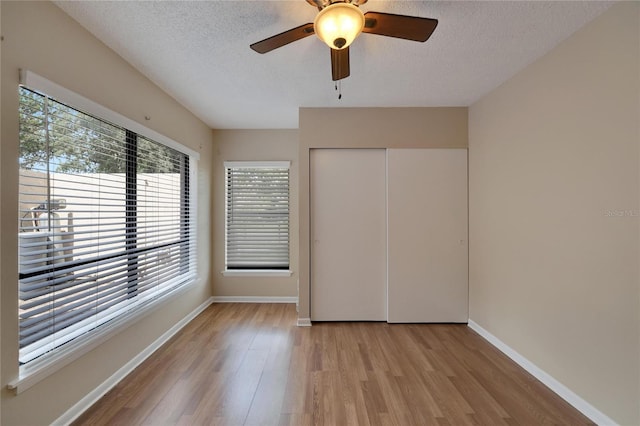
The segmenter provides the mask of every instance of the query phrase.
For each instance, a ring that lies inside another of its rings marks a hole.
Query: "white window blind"
[[[226,270],[289,270],[289,162],[225,162],[226,178]]]
[[[93,331],[195,280],[195,233],[193,217],[192,174],[196,161],[189,155],[156,142],[138,133],[77,110],[39,93],[20,87],[19,265],[19,361],[24,365],[73,340],[90,337]]]

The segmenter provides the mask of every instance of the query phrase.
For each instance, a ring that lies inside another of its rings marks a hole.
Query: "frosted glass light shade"
[[[361,32],[364,26],[365,19],[362,11],[357,7],[348,3],[334,3],[321,10],[316,17],[314,23],[314,30],[317,36],[329,46],[330,48],[340,50],[348,47]]]

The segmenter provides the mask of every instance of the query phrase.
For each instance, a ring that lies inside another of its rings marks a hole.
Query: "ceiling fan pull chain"
[[[339,80],[335,82],[335,90],[338,91],[338,100],[341,100],[342,96],[341,84],[341,80]]]

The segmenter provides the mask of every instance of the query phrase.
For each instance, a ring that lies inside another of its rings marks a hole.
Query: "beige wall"
[[[309,157],[310,149],[319,148],[466,148],[468,143],[467,116],[467,107],[455,108],[301,108],[299,120],[300,132],[299,165],[299,226],[300,230],[299,271],[299,318],[306,319],[310,318],[309,246],[310,238],[309,209]]]
[[[298,263],[298,130],[213,130],[213,173],[213,205],[212,209],[213,223],[213,251],[212,255],[213,293],[216,296],[297,297]],[[224,161],[287,161],[291,161],[290,178],[290,268],[293,273],[291,277],[223,277],[222,272],[225,268],[225,217],[225,180]]]
[[[463,108],[400,108],[300,109],[300,130],[214,131],[215,150],[211,150],[211,130],[50,3],[2,1],[1,100],[0,194],[3,201],[0,213],[0,316],[0,386],[17,377],[17,284],[17,257],[17,88],[19,68],[27,68],[201,152],[198,181],[198,209],[200,284],[91,352],[18,396],[2,389],[1,424],[47,424],[54,420],[212,294],[220,296],[295,296],[299,277],[300,317],[309,319],[309,150],[315,148],[465,148],[470,137],[470,312],[471,318],[615,420],[624,424],[640,424],[640,319],[638,194],[639,176],[639,9],[638,3],[618,5],[469,109]],[[226,160],[292,160],[292,278],[282,279],[221,277],[224,264],[224,191],[222,162]]]
[[[470,318],[621,425],[640,424],[639,277],[639,164],[640,70],[639,65],[640,3],[622,3],[615,6],[469,109],[470,199]]]
[[[50,2],[10,2],[2,1],[1,20],[3,37],[1,56],[1,118],[2,122],[0,154],[2,179],[1,183],[2,205],[0,224],[1,276],[1,387],[2,425],[30,424],[48,424],[57,418],[190,312],[211,296],[209,273],[210,243],[209,217],[211,164],[211,130]],[[17,396],[4,387],[18,375],[17,309],[17,243],[18,71],[19,67],[30,70],[200,152],[198,172],[199,281],[194,287],[160,307],[113,338]],[[144,121],[144,115],[151,116],[151,121]]]

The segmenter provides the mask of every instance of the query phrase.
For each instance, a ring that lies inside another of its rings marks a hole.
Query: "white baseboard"
[[[297,297],[279,297],[257,296],[213,296],[213,303],[295,303],[299,302]]]
[[[602,426],[616,426],[616,422],[594,407],[557,380],[523,356],[514,350],[495,336],[469,318],[468,326],[515,362],[571,405],[595,423]]]
[[[68,425],[76,419],[85,411],[89,408],[146,359],[204,310],[213,303],[213,298],[211,297],[182,319],[141,352],[128,362],[105,381],[84,397],[68,410],[60,417],[51,424],[55,425]]]
[[[308,327],[312,326],[310,318],[298,318],[297,322],[297,326],[302,327]]]

